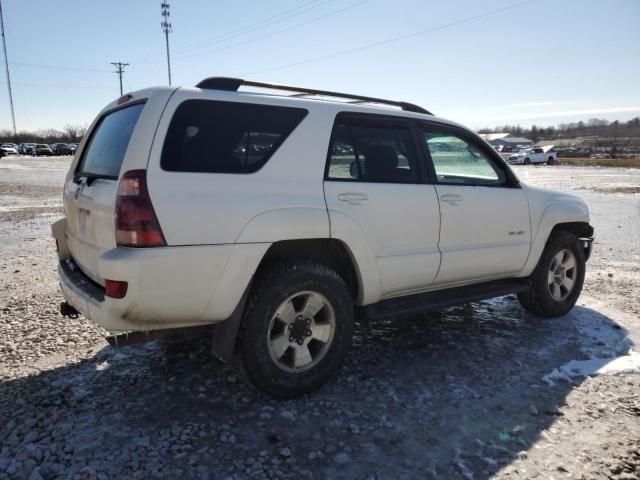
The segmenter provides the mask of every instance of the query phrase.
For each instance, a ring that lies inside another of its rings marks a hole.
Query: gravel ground
[[[62,299],[56,282],[54,245],[49,236],[49,224],[61,215],[61,186],[69,160],[62,158],[38,159],[12,157],[0,159],[0,474],[0,479],[111,478],[352,479],[483,478],[640,479],[640,375],[634,346],[640,341],[640,170],[578,167],[519,167],[516,171],[523,180],[546,187],[576,192],[589,202],[597,235],[583,296],[574,310],[564,318],[543,322],[524,313],[513,295],[424,315],[356,327],[355,345],[339,375],[319,392],[293,401],[275,402],[254,391],[237,368],[213,360],[204,340],[173,346],[155,343],[115,350],[103,341],[104,332],[83,318],[72,320],[59,316],[58,306]],[[593,374],[598,366],[610,373]]]

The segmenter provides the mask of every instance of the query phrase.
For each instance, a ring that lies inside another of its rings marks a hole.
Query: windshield
[[[102,118],[94,131],[88,146],[85,151],[82,162],[77,170],[81,175],[91,175],[117,178],[133,131],[144,105],[140,103],[113,112]]]

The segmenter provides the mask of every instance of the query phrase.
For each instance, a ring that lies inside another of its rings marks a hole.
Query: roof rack
[[[417,105],[401,101],[397,101],[378,98],[328,91],[283,85],[252,81],[229,77],[209,77],[197,83],[196,88],[229,91],[236,91],[242,86],[246,86],[285,91],[296,92],[293,96],[297,97],[314,96],[322,96],[352,100],[348,103],[372,103],[388,105],[399,107],[403,110],[418,113],[433,115],[431,112]]]

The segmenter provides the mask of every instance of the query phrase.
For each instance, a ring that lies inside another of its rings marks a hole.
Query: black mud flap
[[[213,326],[212,344],[211,346],[212,352],[218,359],[227,364],[232,358],[246,303],[251,288],[252,280],[245,290],[238,304],[229,318]]]

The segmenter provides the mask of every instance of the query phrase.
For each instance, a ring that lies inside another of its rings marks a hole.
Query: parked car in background
[[[6,143],[1,145],[0,144],[0,149],[2,150],[5,155],[18,155],[17,145],[10,143]]]
[[[24,143],[19,145],[19,153],[23,155],[32,155],[35,144],[33,143]]]
[[[68,146],[71,151],[71,155],[75,154],[76,150],[77,150],[78,144],[76,143],[72,143],[68,144]]]
[[[508,162],[511,164],[547,164],[551,165],[557,162],[557,155],[552,145],[545,147],[536,147],[529,149],[522,150],[519,152],[508,157]]]
[[[56,143],[51,145],[52,152],[56,155],[72,155],[73,153],[71,149],[68,144],[62,143]]]
[[[52,156],[55,154],[54,153],[50,146],[45,144],[36,144],[33,149],[32,155],[37,156]]]

